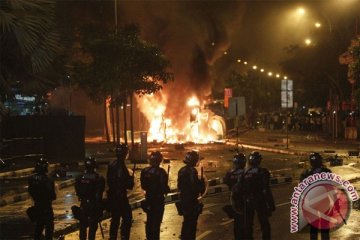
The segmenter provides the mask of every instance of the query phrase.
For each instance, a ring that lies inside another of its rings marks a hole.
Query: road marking
[[[276,207],[279,207],[290,204],[290,202],[284,202],[286,203],[277,204]]]
[[[208,203],[210,204],[206,204],[204,205],[204,209],[214,207],[212,206],[220,205],[216,203]]]
[[[213,231],[208,231],[210,230],[206,231],[198,236],[197,238],[196,236],[196,240],[200,240],[204,238],[204,237],[208,235]]]
[[[226,221],[222,223],[219,224],[223,226],[228,224],[234,221],[234,219],[231,219]]]
[[[208,210],[204,210],[206,211],[203,211],[202,215],[214,215],[214,213]]]

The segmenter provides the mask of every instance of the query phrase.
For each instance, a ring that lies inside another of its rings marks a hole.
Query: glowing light
[[[252,67],[255,71],[257,68],[257,66],[255,65]]]
[[[313,25],[317,28],[320,28],[321,27],[321,23],[317,22]]]
[[[283,80],[284,78],[286,81],[287,77],[288,76],[284,76]]]
[[[264,72],[264,69],[260,69],[260,72]]]
[[[245,60],[244,65],[247,65],[247,61],[246,62]]]
[[[225,124],[222,123],[221,117],[215,120],[209,112],[200,108],[200,102],[198,98],[194,96],[190,98],[182,104],[178,104],[179,111],[185,112],[190,117],[179,118],[177,112],[172,116],[167,116],[166,107],[169,96],[162,93],[158,93],[157,96],[151,95],[143,96],[136,99],[141,112],[144,114],[148,121],[150,126],[148,130],[148,141],[153,141],[171,143],[179,143],[189,141],[196,143],[204,143],[218,140],[220,135],[222,138],[225,134]],[[219,123],[213,123],[213,121],[217,121]]]
[[[224,51],[224,55],[227,55],[227,51]]]
[[[276,78],[279,78],[280,76],[280,74],[276,74]]]
[[[268,72],[268,76],[272,76],[274,74],[272,72]]]
[[[310,45],[312,43],[311,39],[307,38],[306,40],[305,38],[305,43],[306,45]]]
[[[188,100],[187,105],[190,106],[199,106],[200,104],[199,100],[195,97],[192,97]]]
[[[193,110],[192,108],[191,114],[196,115],[200,112],[199,111],[198,108],[194,108]]]
[[[237,59],[237,62],[240,63],[242,61],[239,59]]]
[[[297,9],[297,13],[300,15],[304,15],[305,13],[305,9],[301,7]]]

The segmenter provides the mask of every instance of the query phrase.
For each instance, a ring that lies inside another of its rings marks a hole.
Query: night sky
[[[236,60],[240,59],[248,61],[250,66],[254,64],[267,70],[284,74],[278,63],[286,57],[284,48],[290,45],[303,44],[304,39],[314,32],[314,22],[318,21],[322,23],[321,31],[326,35],[330,30],[335,31],[345,26],[355,33],[355,23],[360,11],[360,2],[356,0],[293,1],[283,1],[118,1],[118,23],[120,27],[127,23],[136,23],[140,25],[142,37],[148,42],[158,45],[169,59],[172,66],[171,70],[175,75],[175,81],[166,85],[164,91],[171,94],[174,99],[182,99],[195,93],[200,98],[210,95],[212,88],[222,92],[224,80],[231,70],[246,71],[244,66],[240,67]],[[103,21],[110,25],[114,23],[114,1],[63,1],[65,5],[74,4],[72,12],[66,12],[65,20],[72,15],[75,26],[82,21]],[[178,111],[178,101],[169,103],[168,110]],[[93,13],[99,10],[99,3],[102,4],[102,18]],[[304,15],[300,17],[297,11],[299,7],[303,7],[306,11]]]

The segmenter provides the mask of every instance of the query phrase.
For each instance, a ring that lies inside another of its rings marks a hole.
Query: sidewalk
[[[287,136],[285,132],[281,131],[267,131],[251,130],[241,134],[237,139],[236,137],[229,139],[229,143],[236,145],[237,141],[241,147],[274,152],[287,154],[304,156],[311,152],[318,152],[324,154],[337,154],[343,156],[348,156],[350,151],[360,151],[360,141],[340,140],[335,141],[319,133],[311,133],[293,132],[289,133],[289,137],[288,148],[286,148],[286,142]]]

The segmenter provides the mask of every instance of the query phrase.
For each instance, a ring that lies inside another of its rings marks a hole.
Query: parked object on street
[[[329,160],[330,166],[342,166],[343,164],[343,159],[338,157],[337,153],[335,156],[330,158]]]

